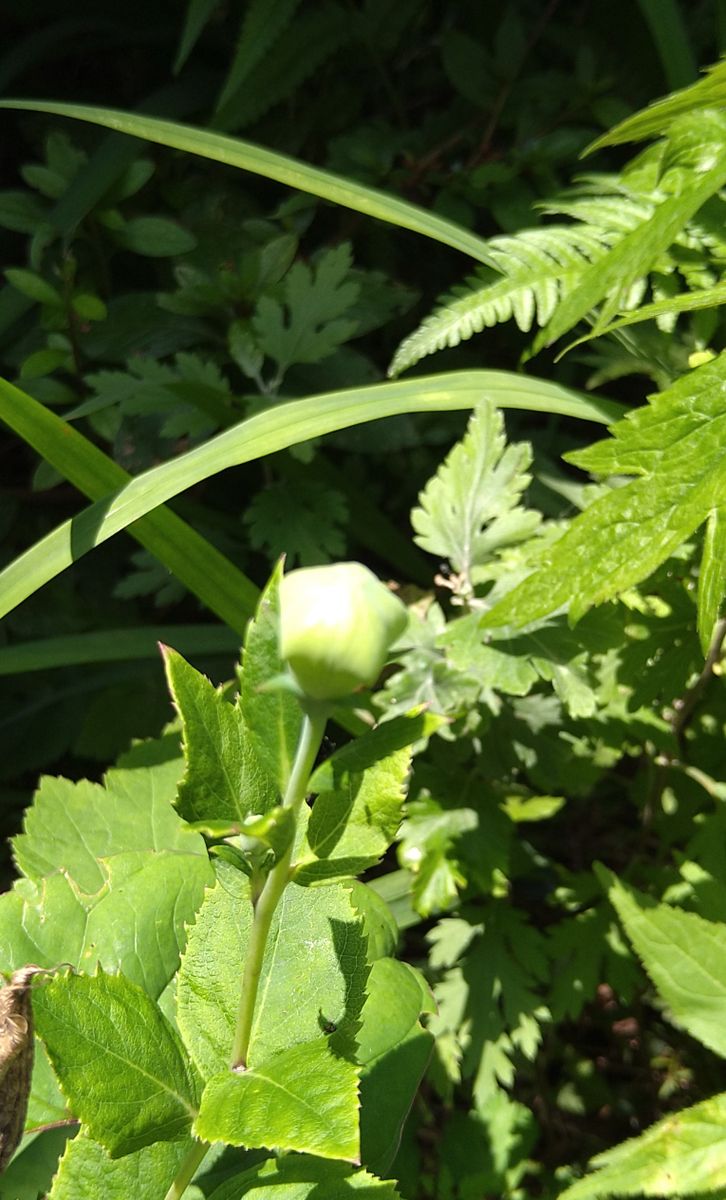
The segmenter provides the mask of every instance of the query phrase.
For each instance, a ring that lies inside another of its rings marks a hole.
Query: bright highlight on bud
[[[280,587],[280,650],[303,691],[313,699],[326,700],[339,699],[374,683],[386,660],[390,647],[407,626],[408,615],[402,603],[363,564],[341,563],[327,566],[299,569],[283,577]]]

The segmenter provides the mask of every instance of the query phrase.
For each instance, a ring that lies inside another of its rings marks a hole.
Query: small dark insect
[[[33,976],[44,970],[40,967],[29,965],[15,972],[7,983],[0,988],[0,1173],[4,1170],[22,1136],[30,1089],[33,1061],[33,1029],[30,987]]]

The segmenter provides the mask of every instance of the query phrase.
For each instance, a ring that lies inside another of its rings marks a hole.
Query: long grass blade
[[[244,420],[198,447],[131,480],[43,538],[0,573],[0,616],[4,615],[94,547],[144,517],[151,525],[154,554],[164,549],[155,508],[194,485],[227,468],[244,464],[310,439],[356,425],[404,413],[469,409],[487,395],[497,406],[559,414],[606,424],[621,415],[624,409],[614,403],[585,397],[557,384],[508,372],[472,371],[417,378],[331,393],[288,402]],[[178,555],[184,555],[185,539],[179,539]],[[14,391],[8,383],[2,388]]]
[[[483,263],[490,263],[486,241],[473,233],[442,217],[394,196],[239,139],[180,123],[135,113],[82,105],[24,100],[1,100],[0,107],[38,111],[87,121],[139,138],[234,166],[277,181],[287,186],[423,235],[450,246]]]
[[[128,532],[144,546],[214,613],[239,634],[243,633],[248,619],[255,610],[258,591],[254,584],[219,551],[176,514],[165,508],[157,508]],[[124,488],[133,478],[77,430],[20,389],[0,378],[0,419],[86,496],[103,504],[102,498]]]
[[[221,625],[165,625],[111,629],[51,638],[45,638],[0,647],[0,676],[107,662],[123,662],[159,658],[158,643],[170,644],[185,656],[239,655],[240,636]]]

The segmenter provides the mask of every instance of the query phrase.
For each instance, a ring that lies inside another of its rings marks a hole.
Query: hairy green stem
[[[246,1068],[256,1000],[266,944],[273,916],[289,879],[294,843],[294,832],[287,850],[270,872],[255,905],[254,916],[243,976],[239,1010],[231,1056],[231,1068],[237,1070]],[[295,757],[283,804],[297,812],[305,798],[310,775],[323,735],[328,714],[327,709],[315,708],[305,713],[301,729]]]
[[[166,1195],[165,1200],[179,1200],[191,1182],[199,1166],[210,1149],[210,1143],[200,1141],[196,1141],[183,1160],[175,1178]]]

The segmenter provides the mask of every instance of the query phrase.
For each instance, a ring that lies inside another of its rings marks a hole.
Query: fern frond
[[[439,301],[439,306],[399,347],[389,369],[389,376],[398,375],[427,355],[448,347],[453,347],[484,329],[513,318],[522,332],[528,332],[536,321],[541,326],[549,320],[559,302],[578,282],[584,269],[606,253],[615,238],[605,229],[555,224],[525,231],[515,236],[500,236],[491,239],[488,244],[491,260],[501,272],[500,277],[488,268],[481,268],[476,274]]]

